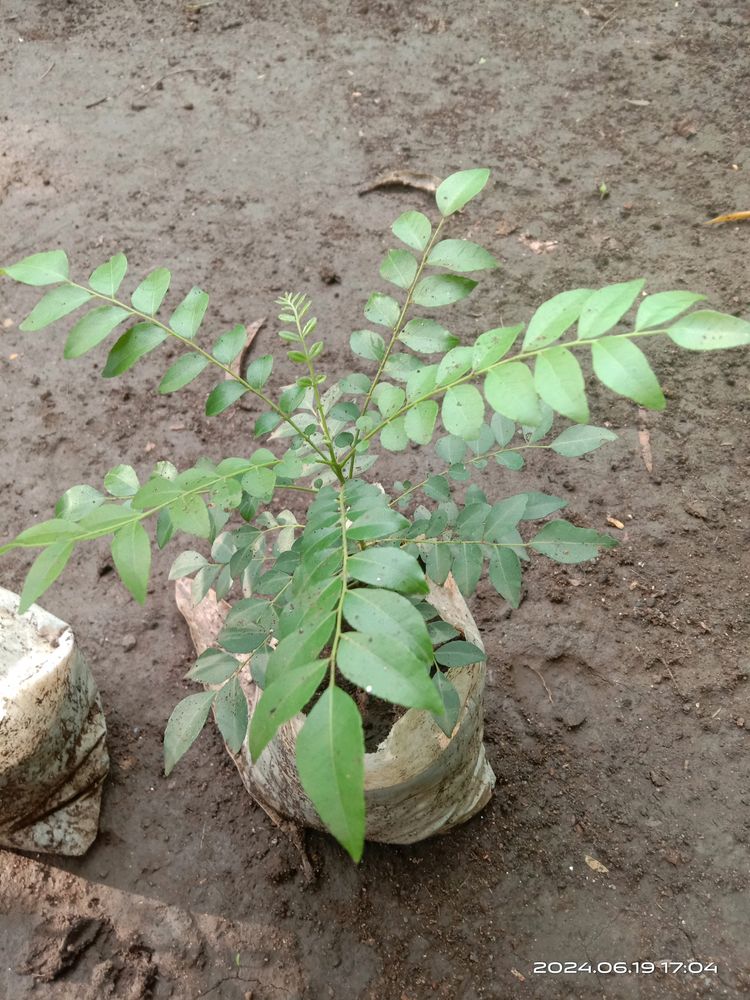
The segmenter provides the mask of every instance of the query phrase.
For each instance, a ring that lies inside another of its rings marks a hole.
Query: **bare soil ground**
[[[485,479],[493,497],[535,487],[567,497],[574,520],[607,530],[607,516],[622,520],[621,546],[592,565],[568,568],[535,561],[517,613],[484,589],[472,603],[490,654],[486,738],[498,790],[482,816],[445,838],[402,849],[371,845],[357,868],[323,835],[308,836],[319,879],[305,887],[294,849],[250,801],[212,729],[168,780],[161,773],[161,735],[172,705],[185,693],[191,646],[167,585],[168,553],[159,562],[145,611],[126,599],[103,546],[78,556],[44,604],[74,625],[98,677],[108,715],[112,764],[97,845],[80,861],[0,852],[0,997],[107,998],[379,1000],[549,998],[744,997],[750,989],[750,611],[748,355],[685,356],[666,346],[651,353],[670,396],[666,413],[640,418],[634,406],[598,394],[594,418],[619,430],[619,442],[583,460],[539,457],[520,475],[494,468]],[[136,274],[163,263],[185,290],[196,282],[212,292],[214,330],[273,313],[273,298],[289,287],[309,291],[340,369],[396,214],[429,205],[429,195],[395,189],[357,194],[384,169],[411,169],[439,175],[470,165],[492,166],[491,187],[459,224],[504,261],[455,329],[464,334],[529,317],[536,304],[562,289],[645,275],[652,290],[686,287],[707,292],[719,308],[748,312],[748,226],[702,227],[718,211],[750,208],[749,9],[745,0],[413,2],[292,3],[3,0],[0,11],[0,211],[3,262],[44,247],[65,246],[80,274],[120,248]],[[165,359],[152,357],[116,384],[98,379],[103,354],[66,365],[59,334],[22,335],[16,329],[33,296],[3,284],[0,301],[3,420],[0,430],[3,537],[44,516],[67,485],[100,479],[119,460],[146,471],[154,460],[241,453],[249,444],[246,412],[210,422],[202,416],[202,386],[167,399],[153,393]],[[534,975],[534,961],[689,961],[716,962],[718,973]],[[377,473],[387,483],[415,470],[411,453],[384,460]],[[28,561],[20,556],[2,561],[2,584],[19,590]],[[649,430],[654,471],[645,469],[637,438]],[[609,870],[590,869],[587,854]]]

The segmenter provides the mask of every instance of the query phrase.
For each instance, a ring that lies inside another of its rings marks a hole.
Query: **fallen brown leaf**
[[[597,860],[588,855],[585,855],[585,861],[589,868],[598,873],[604,874],[608,874],[609,870],[607,867]]]
[[[374,181],[359,188],[358,194],[362,195],[381,188],[392,187],[406,187],[425,191],[434,194],[441,181],[434,175],[406,170],[391,170],[378,175]]]
[[[611,516],[606,516],[607,523],[616,528],[622,530],[624,529],[624,523],[617,519]]]
[[[246,370],[248,357],[255,338],[259,331],[266,321],[264,317],[248,325],[245,343],[242,350],[234,361],[229,367],[233,375],[242,377],[242,373]],[[231,375],[227,373],[224,379],[232,379]]]
[[[523,233],[518,237],[518,241],[525,246],[535,254],[539,255],[552,252],[558,247],[558,241],[554,240],[550,240],[544,241],[533,238],[530,233]]]
[[[733,222],[744,221],[750,221],[750,211],[739,211],[720,215],[705,222],[705,225],[715,225]]]

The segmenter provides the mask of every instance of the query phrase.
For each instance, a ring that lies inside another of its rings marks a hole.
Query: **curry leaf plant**
[[[490,171],[475,169],[452,174],[436,189],[437,218],[407,210],[391,226],[395,242],[379,267],[383,284],[365,302],[363,326],[350,336],[355,368],[338,379],[325,373],[326,349],[305,294],[280,297],[280,336],[297,376],[277,393],[269,389],[275,358],[267,353],[239,369],[247,334],[241,325],[208,339],[201,335],[209,297],[198,287],[166,307],[172,276],[160,266],[124,291],[128,261],[119,252],[82,282],[70,278],[68,258],[61,249],[35,254],[2,269],[11,280],[48,289],[20,327],[33,333],[70,316],[63,356],[75,359],[113,339],[101,375],[116,378],[169,340],[183,349],[159,382],[160,393],[174,393],[202,377],[207,384],[206,415],[215,417],[247,397],[254,397],[256,449],[180,470],[161,461],[144,476],[126,464],[105,473],[102,486],[74,485],[59,498],[54,517],[26,529],[0,549],[40,549],[24,583],[20,610],[26,611],[61,574],[77,543],[109,537],[118,576],[138,602],[146,599],[153,541],[161,550],[175,534],[196,537],[201,543],[176,557],[170,577],[190,577],[196,603],[212,588],[220,599],[240,591],[215,645],[199,657],[187,676],[206,687],[178,703],[165,729],[165,764],[168,773],[198,735],[212,708],[227,746],[258,759],[281,726],[304,708],[307,716],[296,743],[299,777],[325,824],[355,860],[361,857],[365,833],[364,744],[361,708],[368,696],[427,713],[449,737],[460,715],[460,701],[451,676],[484,656],[427,604],[428,580],[441,585],[451,572],[463,595],[471,596],[484,572],[499,595],[515,609],[521,598],[522,566],[534,552],[565,564],[588,560],[615,543],[611,537],[561,518],[565,500],[540,492],[519,492],[491,500],[472,479],[491,462],[514,471],[538,448],[569,458],[581,457],[615,438],[614,432],[591,422],[582,361],[606,387],[644,407],[661,411],[666,399],[641,345],[663,335],[684,349],[702,351],[750,344],[750,322],[695,305],[705,297],[682,290],[643,295],[643,280],[562,291],[539,306],[526,325],[496,326],[467,339],[443,325],[443,309],[470,296],[482,273],[499,266],[489,251],[461,236],[461,209],[485,187]],[[380,453],[404,451],[412,443],[433,449],[438,472],[382,488],[374,467]],[[250,726],[238,674],[248,662],[262,693]],[[292,490],[310,500],[305,518],[298,518],[283,503]],[[552,430],[555,417],[567,418],[571,425]]]

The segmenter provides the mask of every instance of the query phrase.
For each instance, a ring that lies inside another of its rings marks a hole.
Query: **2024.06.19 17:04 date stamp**
[[[683,961],[660,960],[655,962],[649,961],[641,961],[627,962],[623,961],[577,962],[573,961],[561,962],[533,962],[533,974],[563,975],[584,974],[615,975],[642,974],[684,974],[688,975],[717,974],[717,963],[703,963],[695,960]]]

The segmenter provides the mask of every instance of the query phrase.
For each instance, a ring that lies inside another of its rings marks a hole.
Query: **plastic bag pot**
[[[450,669],[447,674],[462,699],[459,718],[450,738],[435,724],[429,712],[410,708],[397,720],[376,752],[365,755],[366,839],[388,843],[408,844],[445,832],[471,818],[489,801],[496,779],[486,759],[483,738],[483,706],[486,671],[484,662]],[[324,829],[311,801],[300,786],[295,763],[295,741],[306,717],[300,713],[281,728],[256,763],[252,763],[246,743],[238,754],[231,754],[249,794],[266,809],[305,826]],[[212,591],[195,609],[191,604],[189,584],[178,580],[176,594],[178,606],[187,620],[198,655],[214,643],[230,605],[216,602]],[[483,648],[478,628],[451,575],[443,587],[431,584],[427,599],[444,620],[463,633],[467,640]],[[251,715],[262,692],[252,681],[251,664],[239,675]]]
[[[91,672],[77,647],[71,626],[35,605],[24,615],[18,616],[19,597],[0,587],[0,845],[24,850],[79,855],[87,850],[97,835],[103,782],[110,766],[106,746],[106,725],[99,696]]]

